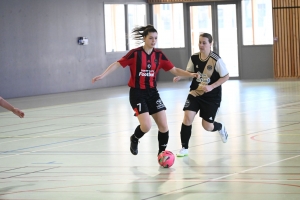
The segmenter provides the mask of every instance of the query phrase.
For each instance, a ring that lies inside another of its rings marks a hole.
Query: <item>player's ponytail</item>
[[[157,34],[157,30],[154,27],[154,26],[150,24],[146,26],[138,26],[133,29],[132,32],[133,39],[137,41],[137,43],[141,44],[142,43],[144,42],[144,37],[148,35],[148,33],[152,32],[156,32]]]

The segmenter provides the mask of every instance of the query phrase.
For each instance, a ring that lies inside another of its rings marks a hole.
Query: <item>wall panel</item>
[[[300,77],[300,50],[299,52],[300,44],[300,7],[300,0],[272,0],[273,8],[273,19],[274,39],[273,54],[274,70],[274,74],[276,78],[283,77]]]

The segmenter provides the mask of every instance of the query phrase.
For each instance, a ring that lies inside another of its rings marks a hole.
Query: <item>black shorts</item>
[[[166,108],[162,101],[156,88],[148,89],[144,89],[130,88],[130,93],[129,97],[130,103],[134,111],[136,116],[143,113],[149,112],[150,115],[154,114],[163,110],[166,110]]]
[[[218,101],[213,101],[209,99],[205,99],[200,97],[201,96],[194,97],[193,95],[189,94],[186,101],[183,109],[184,111],[186,110],[195,111],[196,113],[200,110],[199,116],[206,121],[213,123],[215,119],[217,112],[220,106],[220,102]]]

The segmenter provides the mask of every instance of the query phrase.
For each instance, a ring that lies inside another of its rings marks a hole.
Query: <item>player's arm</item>
[[[173,82],[177,82],[183,79],[187,79],[190,77],[182,76],[176,76],[173,78]],[[194,72],[189,72],[189,71],[187,72],[192,73]]]
[[[194,65],[191,58],[190,58],[187,64],[186,71],[190,73],[193,73],[194,72],[193,67]],[[182,79],[186,79],[189,77],[185,76],[177,76],[173,78],[173,82],[177,82]]]
[[[198,76],[198,74],[196,73],[191,73],[187,71],[183,70],[179,68],[174,67],[170,70],[169,70],[173,75],[181,77],[191,77],[193,78]]]
[[[229,78],[229,74],[227,74],[227,75],[218,79],[219,80],[214,83],[209,86],[212,86],[214,88],[215,88],[221,85],[226,82]]]
[[[19,109],[14,107],[4,99],[1,97],[0,98],[0,106],[12,112],[21,118],[25,117],[24,116],[24,112],[23,112]]]
[[[219,73],[220,77],[216,82],[210,85],[202,86],[204,88],[202,88],[204,92],[209,92],[215,88],[221,85],[229,79],[229,73],[227,69],[225,64],[222,59],[219,59],[216,64],[215,70]]]
[[[121,66],[122,65],[118,62],[115,62],[113,63],[101,74],[97,76],[92,79],[92,83],[93,83],[104,78],[105,77],[109,74],[111,73]]]
[[[226,67],[226,65],[221,58],[217,61],[216,66],[216,70],[219,74],[220,76],[219,80],[209,86],[212,87],[210,91],[215,88],[218,87],[224,83],[229,79],[229,73]]]

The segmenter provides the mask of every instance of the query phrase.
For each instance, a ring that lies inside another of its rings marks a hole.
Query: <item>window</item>
[[[184,35],[183,12],[183,5],[182,3],[178,3],[176,4],[161,4],[153,5],[153,24],[156,29],[157,29],[158,33],[158,38],[157,42],[156,47],[161,48],[169,48],[184,47]]]
[[[243,28],[243,45],[262,45],[273,44],[273,30],[272,23],[273,25],[272,18],[272,0],[243,0],[242,3]]]
[[[146,20],[147,22],[146,15],[146,8],[144,4],[137,5],[131,4],[129,4],[128,7],[128,33],[127,33],[129,41],[129,50],[138,46],[135,41],[130,37],[131,35],[132,30],[137,26],[142,26],[146,25]]]
[[[127,50],[126,49],[125,28],[125,20],[121,20],[125,18],[124,7],[124,5],[120,4],[105,4],[105,26],[106,46],[106,52],[123,51]]]
[[[131,32],[134,27],[139,26],[146,26],[146,8],[145,4],[105,4],[104,7],[105,17],[105,28],[106,48],[106,52],[125,51],[137,47],[137,45],[131,37]],[[127,22],[125,21],[127,18]]]
[[[190,14],[191,40],[191,50],[192,54],[196,52],[199,52],[199,45],[198,47],[199,41],[199,37],[200,33],[206,32],[212,34],[212,11],[211,6],[208,6],[204,5],[202,6],[191,6],[190,9]]]

